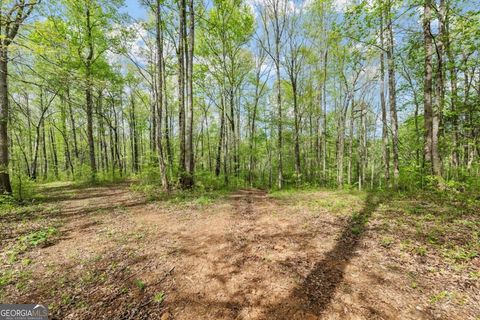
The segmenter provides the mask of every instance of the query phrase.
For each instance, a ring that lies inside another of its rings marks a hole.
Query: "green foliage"
[[[445,299],[450,297],[451,295],[452,294],[448,291],[442,291],[438,293],[432,296],[431,296],[429,300],[431,304],[434,304],[439,302]]]
[[[20,201],[29,200],[33,199],[37,193],[37,184],[33,181],[26,175],[18,173],[12,180],[13,196],[16,200]]]
[[[11,248],[7,252],[8,256],[8,260],[13,263],[17,258],[18,255],[23,253],[34,247],[42,246],[46,246],[52,243],[59,234],[58,228],[53,227],[47,227],[34,231],[33,231],[18,238]]]
[[[155,303],[160,304],[164,301],[165,297],[165,293],[162,291],[163,292],[159,292],[154,295],[153,300]]]
[[[47,227],[49,228],[42,229],[31,233],[20,238],[20,241],[29,246],[33,247],[38,246],[42,246],[48,244],[52,239],[54,237],[58,235],[58,229],[53,227]]]
[[[135,279],[134,282],[135,286],[140,290],[143,291],[146,287],[146,285],[144,281],[140,279]]]

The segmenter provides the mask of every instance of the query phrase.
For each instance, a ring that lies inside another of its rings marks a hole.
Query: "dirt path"
[[[378,199],[367,199],[356,219],[347,219],[328,212],[316,214],[269,197],[264,191],[254,189],[242,190],[208,205],[189,204],[150,203],[124,186],[90,188],[74,191],[58,188],[50,191],[51,200],[59,203],[58,215],[64,223],[58,241],[50,246],[33,250],[25,255],[33,262],[26,267],[31,276],[26,288],[9,287],[7,295],[9,301],[48,303],[57,319],[338,319],[466,319],[473,315],[450,308],[435,309],[415,290],[408,287],[411,282],[408,275],[389,267],[393,262],[385,259],[370,240],[368,230],[363,234],[364,224],[378,205]]]

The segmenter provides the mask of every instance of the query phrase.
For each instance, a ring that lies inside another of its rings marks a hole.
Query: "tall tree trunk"
[[[300,146],[299,131],[300,130],[298,105],[297,89],[297,85],[294,73],[293,75],[294,70],[292,70],[291,79],[292,88],[293,94],[294,120],[294,142],[295,164],[295,173],[297,182],[301,181],[300,180],[301,172]]]
[[[53,127],[50,127],[50,133],[49,131],[51,146],[52,154],[53,166],[55,178],[57,179],[59,178],[58,163],[57,146],[55,136],[53,129]]]
[[[46,138],[45,121],[43,118],[41,121],[41,132],[42,138],[41,136],[43,163],[43,179],[44,181],[47,180],[48,176],[48,157],[46,143]]]
[[[452,142],[453,146],[452,161],[454,168],[458,168],[460,164],[459,147],[459,132],[458,128],[459,124],[459,120],[457,108],[458,102],[458,79],[456,63],[455,58],[452,51],[451,45],[451,41],[449,31],[449,22],[450,20],[448,14],[449,9],[447,7],[445,18],[445,39],[446,41],[445,46],[446,52],[448,59],[448,67],[450,75],[451,97],[450,104],[451,102],[452,124]]]
[[[276,96],[278,112],[278,168],[277,185],[280,190],[283,185],[283,154],[282,149],[283,151],[283,125],[282,108],[281,85],[280,62],[280,40],[279,36],[276,36],[276,57],[275,61],[276,79],[277,94]]]
[[[194,0],[189,0],[189,30],[188,37],[187,62],[186,74],[187,96],[187,100],[186,131],[186,167],[188,179],[185,183],[185,187],[191,188],[194,184],[194,171],[195,165],[194,158],[193,135],[193,113],[194,109],[193,102],[194,104],[193,93],[193,65],[194,49],[195,27]]]
[[[424,68],[424,122],[425,134],[424,149],[425,161],[424,165],[428,170],[432,170],[432,141],[433,119],[433,105],[432,101],[433,97],[432,76],[433,76],[432,57],[433,53],[431,27],[431,0],[425,0],[424,3],[423,29],[425,57]]]
[[[444,46],[445,28],[444,24],[445,14],[445,0],[440,0],[440,4],[438,12],[438,27],[440,31],[436,41],[437,65],[435,87],[435,107],[433,111],[432,132],[432,174],[436,176],[441,176],[441,161],[439,151],[439,141],[438,141],[441,122],[441,115],[443,111],[444,99],[444,67],[443,63],[444,59]]]
[[[185,63],[186,29],[186,0],[178,0],[179,12],[179,32],[178,55],[178,87],[179,119],[179,139],[180,149],[179,164],[180,184],[185,187],[186,166],[186,131],[185,108]]]
[[[348,185],[351,185],[352,179],[352,174],[353,154],[353,150],[354,130],[354,122],[355,104],[355,100],[356,99],[352,98],[352,103],[350,113],[350,118],[349,139],[348,152],[349,158],[348,162],[347,181]]]
[[[162,186],[165,191],[169,190],[169,185],[166,165],[165,162],[164,151],[162,137],[162,127],[164,94],[163,89],[164,89],[163,82],[164,78],[163,73],[165,72],[163,62],[163,35],[161,15],[161,1],[157,0],[156,25],[157,58],[157,91],[156,100],[157,112],[156,116],[157,122],[156,127],[157,131],[156,136],[156,142],[158,155],[160,174]]]
[[[2,43],[0,50],[0,194],[12,194],[12,189],[9,174],[9,170],[8,129],[7,130],[9,115],[8,79],[8,56],[7,49]]]
[[[324,64],[323,85],[322,83],[323,89],[322,99],[323,101],[323,136],[322,140],[323,144],[322,165],[322,178],[325,185],[328,179],[327,174],[327,151],[328,153],[327,146],[327,102],[326,95],[327,89],[326,91],[327,81],[327,72],[328,54],[328,50],[326,47],[324,54]]]
[[[221,155],[224,138],[225,117],[223,98],[222,99],[221,105],[220,124],[219,137],[218,141],[216,159],[215,173],[217,177],[220,175],[221,167]]]
[[[70,119],[70,123],[72,132],[74,151],[75,158],[78,160],[79,158],[79,152],[77,138],[77,130],[75,120],[75,116],[73,112],[72,104],[71,100],[70,89],[71,88],[67,87],[67,102]]]
[[[14,40],[19,30],[21,25],[32,12],[34,7],[39,1],[31,2],[21,1],[13,1],[11,9],[7,12],[3,12],[3,1],[0,10],[1,23],[0,34],[0,194],[11,194],[12,190],[9,173],[9,142],[8,133],[9,111],[8,73],[8,50],[9,46]]]
[[[170,172],[173,168],[174,156],[172,149],[170,137],[171,130],[170,129],[170,120],[171,118],[169,112],[169,106],[167,90],[167,81],[166,72],[162,72],[163,79],[162,77],[163,89],[163,105],[165,116],[164,122],[165,122],[164,126],[166,149],[166,155],[167,159],[166,162],[170,166]],[[162,62],[163,70],[165,70],[165,60],[162,54]]]
[[[132,138],[131,136],[132,142],[132,166],[133,170],[135,173],[139,172],[140,167],[139,160],[139,152],[138,139],[137,132],[136,119],[135,100],[132,91],[131,98],[131,130]]]
[[[384,37],[383,14],[382,10],[380,21],[380,40],[381,48],[380,59],[380,99],[382,114],[382,129],[383,151],[383,158],[385,167],[384,176],[385,174],[386,185],[389,186],[390,182],[390,155],[388,129],[388,120],[386,104],[385,97],[385,68],[384,45]]]
[[[388,0],[387,23],[387,50],[388,72],[389,100],[391,122],[392,138],[393,161],[394,187],[398,188],[399,172],[399,154],[398,146],[399,142],[398,133],[398,121],[396,103],[396,87],[395,70],[394,47],[393,25],[391,17],[391,13],[392,5],[391,0]]]
[[[92,85],[92,66],[94,51],[93,38],[92,33],[91,16],[90,7],[87,3],[86,11],[87,29],[87,35],[88,55],[86,59],[86,88],[85,92],[86,96],[86,104],[87,126],[87,137],[89,149],[89,154],[91,175],[91,179],[95,180],[97,171],[95,153],[95,146],[93,132],[93,108]]]

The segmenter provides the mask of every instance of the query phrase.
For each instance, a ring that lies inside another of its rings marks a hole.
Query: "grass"
[[[146,287],[146,285],[144,281],[140,279],[135,279],[134,282],[135,286],[140,290],[143,291]]]
[[[438,293],[432,296],[431,296],[429,300],[431,304],[434,304],[439,302],[445,299],[450,297],[451,295],[451,293],[447,291],[442,291]]]
[[[170,205],[181,206],[190,206],[201,207],[210,205],[228,194],[233,190],[229,189],[209,190],[198,188],[190,190],[183,190],[177,189],[166,192],[159,191],[159,186],[155,184],[133,184],[129,187],[132,191],[137,192],[147,197],[148,200],[152,202],[163,202]]]
[[[298,207],[302,207],[309,210],[313,213],[329,211],[327,212],[342,216],[349,216],[353,213],[358,212],[362,209],[363,203],[366,197],[366,193],[352,190],[338,190],[316,189],[309,188],[297,190],[293,189],[279,190],[271,192],[269,196],[274,199],[287,202]]]
[[[378,243],[385,248],[392,248],[398,245],[399,249],[414,256],[434,255],[446,263],[458,265],[465,264],[480,255],[480,201],[471,194],[447,192],[418,191],[414,193],[397,193],[388,196],[388,200],[379,205],[372,218],[379,227],[376,232],[379,238]],[[288,189],[271,192],[270,197],[280,201],[291,203],[297,209],[308,210],[317,214],[327,213],[350,217],[355,220],[363,207],[367,193],[347,190],[305,189],[300,190]],[[364,223],[353,223],[351,227],[352,234],[360,234],[363,229]],[[385,199],[385,195],[379,192],[374,192]]]
[[[162,292],[156,293],[153,298],[153,301],[156,303],[160,304],[164,301],[165,297],[165,294],[162,290]]]
[[[36,230],[26,234],[19,237],[7,251],[8,259],[9,263],[14,263],[19,255],[35,247],[39,247],[46,246],[54,242],[58,238],[59,232],[57,228],[51,226]],[[22,261],[29,261],[24,259]]]

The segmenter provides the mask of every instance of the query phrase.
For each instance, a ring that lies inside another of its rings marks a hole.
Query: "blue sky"
[[[127,13],[131,16],[136,19],[140,19],[146,17],[146,12],[145,7],[141,6],[139,2],[139,0],[125,0],[125,6],[122,11],[126,12]]]

